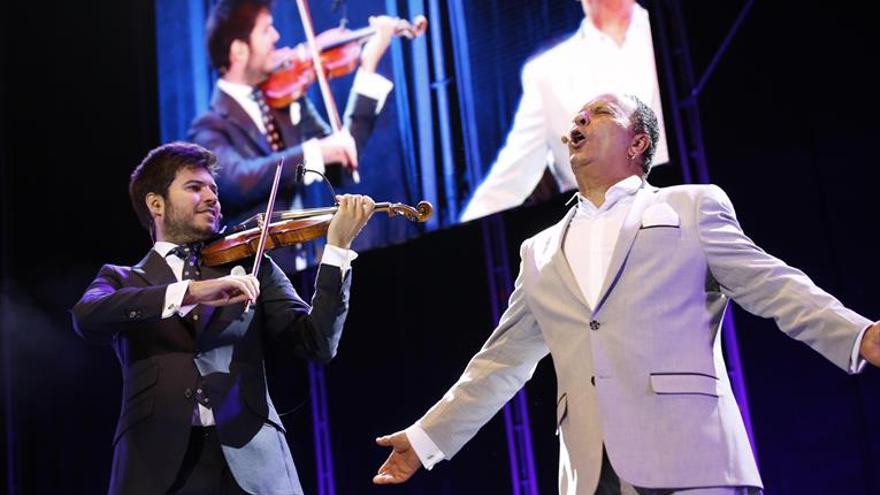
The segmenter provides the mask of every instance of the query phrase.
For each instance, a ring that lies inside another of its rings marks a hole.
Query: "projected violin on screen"
[[[343,123],[328,83],[330,78],[349,74],[357,68],[361,53],[361,46],[376,33],[372,26],[352,31],[340,27],[326,31],[319,36],[315,35],[310,11],[307,0],[297,0],[297,6],[306,37],[306,42],[290,50],[291,55],[280,63],[261,87],[269,105],[278,108],[283,108],[303,95],[310,84],[317,82],[333,133],[343,130]],[[417,16],[412,23],[398,18],[398,24],[394,31],[394,35],[412,39],[424,34],[427,28],[427,19],[423,16]],[[349,164],[353,182],[360,183],[360,177],[356,163]]]
[[[268,79],[260,85],[269,105],[274,108],[283,108],[302,97],[311,85],[318,81],[318,74],[315,70],[316,64],[312,56],[310,42],[304,42],[292,48],[290,57],[283,60],[272,72]],[[352,30],[340,27],[327,30],[315,36],[315,42],[324,76],[329,80],[347,75],[357,70],[363,45],[376,31],[374,27],[368,26],[363,28]],[[421,15],[414,18],[412,22],[399,18],[393,34],[411,40],[417,38],[426,32],[428,21]]]

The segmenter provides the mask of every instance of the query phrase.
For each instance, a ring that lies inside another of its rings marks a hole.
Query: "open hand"
[[[872,365],[880,367],[880,323],[876,323],[868,328],[868,329],[863,336],[860,348],[860,355]]]
[[[404,431],[399,431],[391,435],[383,436],[376,439],[376,443],[381,446],[392,447],[392,452],[380,468],[377,474],[373,479],[374,484],[398,484],[406,481],[421,467],[421,463],[417,455],[413,449]]]

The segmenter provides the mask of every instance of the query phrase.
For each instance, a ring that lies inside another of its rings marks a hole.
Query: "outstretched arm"
[[[479,352],[472,358],[460,378],[428,412],[412,428],[376,440],[380,445],[392,447],[392,452],[374,479],[375,483],[400,483],[406,481],[424,460],[428,469],[439,459],[451,459],[476,432],[497,413],[531,376],[539,360],[550,352],[526,299],[524,268],[528,263],[528,240],[521,250],[523,262],[507,309],[501,318],[497,327]],[[417,441],[406,433],[425,435],[424,441]]]
[[[820,288],[803,272],[766,253],[743,233],[736,218],[731,202],[720,188],[710,185],[697,203],[701,243],[712,274],[723,292],[752,314],[767,318],[773,318],[781,330],[790,336],[808,345],[841,368],[851,373],[859,372],[860,366],[852,360],[862,349],[876,360],[877,330],[873,330],[863,339],[861,348],[856,347],[857,338],[872,322],[844,306],[835,298]]]

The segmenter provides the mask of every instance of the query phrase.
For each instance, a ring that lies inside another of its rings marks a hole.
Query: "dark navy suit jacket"
[[[265,346],[287,349],[291,354],[325,362],[334,357],[347,312],[350,270],[344,279],[339,268],[323,264],[319,269],[311,307],[299,297],[282,271],[267,256],[258,276],[262,293],[251,310],[244,314],[244,303],[217,308],[201,307],[200,323],[193,325],[176,315],[161,319],[166,289],[176,279],[165,261],[153,249],[134,267],[104,265],[72,312],[75,329],[86,341],[111,344],[117,353],[123,376],[122,407],[114,439],[114,459],[109,493],[130,495],[166,493],[175,478],[187,447],[196,400],[212,407],[218,435],[228,464],[239,485],[252,494],[298,494],[302,492],[281,421],[268,394],[264,366]],[[215,278],[229,274],[232,265],[202,268],[203,278]]]

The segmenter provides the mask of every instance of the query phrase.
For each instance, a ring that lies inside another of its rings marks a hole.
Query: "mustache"
[[[195,213],[197,214],[204,213],[212,213],[216,218],[218,222],[222,220],[223,216],[219,207],[208,207],[210,208],[197,209]]]

